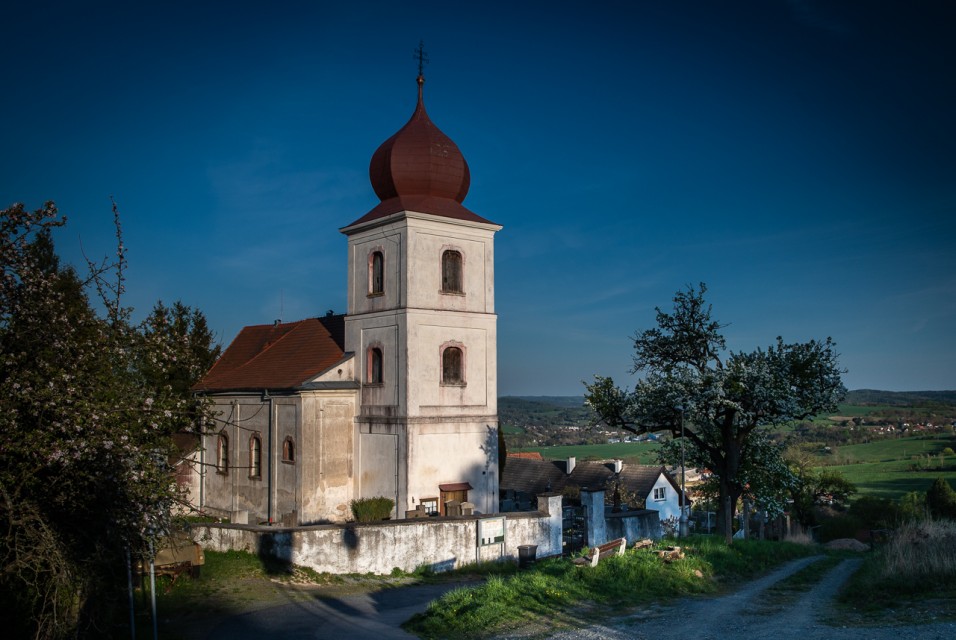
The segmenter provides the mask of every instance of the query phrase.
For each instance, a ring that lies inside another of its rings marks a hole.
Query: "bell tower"
[[[419,67],[417,105],[409,121],[374,152],[369,166],[370,181],[381,202],[365,215],[340,230],[348,237],[348,312],[345,323],[345,348],[354,354],[361,402],[355,420],[355,496],[394,498],[398,517],[415,508],[443,512],[447,500],[472,503],[481,513],[497,513],[498,497],[497,444],[497,350],[494,299],[494,234],[502,228],[462,206],[470,184],[469,168],[457,145],[431,122],[423,103],[424,78]]]

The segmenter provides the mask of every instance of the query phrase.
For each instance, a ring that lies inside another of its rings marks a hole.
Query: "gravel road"
[[[840,587],[859,565],[859,560],[845,560],[830,571],[810,590],[780,610],[758,612],[762,607],[762,595],[766,589],[818,559],[814,557],[794,561],[729,595],[715,598],[683,599],[665,607],[645,610],[598,625],[558,633],[550,637],[560,640],[597,640],[683,638],[698,640],[765,638],[776,640],[953,640],[956,636],[956,623],[948,622],[917,626],[867,627],[834,627],[823,624],[820,620],[827,612]]]

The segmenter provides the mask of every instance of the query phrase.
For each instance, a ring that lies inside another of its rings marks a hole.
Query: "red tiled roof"
[[[439,489],[442,491],[460,491],[471,490],[474,488],[467,482],[460,482],[456,483],[439,484]]]
[[[383,201],[362,217],[349,224],[346,228],[384,218],[402,211],[412,211],[440,216],[459,220],[489,224],[495,224],[471,211],[455,200],[427,195],[400,195]]]
[[[518,458],[538,460],[543,460],[543,457],[540,452],[516,452],[514,453],[508,453],[506,457],[513,458]]]
[[[344,314],[280,324],[248,326],[243,328],[219,359],[193,390],[207,392],[249,390],[272,390],[296,388],[342,359],[344,352]]]

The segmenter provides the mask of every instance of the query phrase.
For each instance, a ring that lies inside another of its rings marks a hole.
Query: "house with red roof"
[[[418,101],[411,119],[373,153],[368,174],[380,204],[341,229],[348,242],[348,313],[244,328],[194,390],[213,402],[217,424],[203,439],[199,495],[192,498],[203,511],[242,521],[293,524],[347,521],[352,499],[385,496],[395,501],[394,518],[410,511],[444,514],[447,503],[470,503],[476,512],[493,513],[498,511],[496,315],[494,305],[494,235],[501,227],[462,206],[470,184],[469,168],[456,144],[434,125],[425,110],[423,96],[424,77],[418,75]]]

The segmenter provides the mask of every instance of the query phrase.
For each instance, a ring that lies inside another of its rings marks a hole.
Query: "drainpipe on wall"
[[[395,506],[396,520],[399,516],[398,514],[405,512],[403,511],[408,508],[407,502],[404,506],[399,503],[401,492],[399,483],[402,471],[401,466],[401,450],[402,438],[396,433],[396,439],[395,492]],[[404,470],[407,478],[408,469]],[[407,433],[406,435],[406,443],[407,441]]]
[[[240,413],[240,404],[238,399],[233,401],[233,431],[230,435],[232,444],[228,449],[227,469],[236,469],[235,473],[229,473],[229,482],[232,486],[231,495],[231,512],[234,516],[238,509],[238,460],[239,426],[241,418]]]
[[[268,523],[270,525],[274,524],[275,497],[274,494],[275,489],[274,466],[274,450],[275,410],[276,409],[273,397],[268,396],[269,408],[268,451],[268,484],[267,489],[268,493],[267,497],[268,505],[267,509]]]
[[[199,467],[199,502],[198,506],[201,514],[204,510],[204,493],[206,473],[206,465],[205,467],[206,457],[205,455],[207,438],[202,427],[200,430],[200,443],[199,452],[200,456]]]

